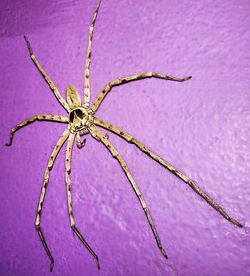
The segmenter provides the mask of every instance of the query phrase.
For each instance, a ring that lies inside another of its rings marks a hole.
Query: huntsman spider
[[[70,179],[72,150],[75,140],[78,148],[80,149],[85,145],[86,139],[81,140],[81,136],[89,134],[95,139],[103,144],[112,155],[119,163],[138,198],[152,231],[158,247],[165,258],[169,259],[163,247],[158,234],[149,210],[146,203],[125,162],[116,149],[98,127],[108,130],[134,145],[151,158],[175,175],[190,187],[212,207],[227,220],[238,227],[244,227],[239,222],[232,218],[214,201],[204,192],[189,178],[132,136],[119,128],[104,121],[96,117],[95,114],[107,94],[111,91],[113,87],[130,82],[147,78],[155,78],[179,82],[183,82],[191,79],[191,76],[183,78],[179,78],[153,72],[132,75],[114,80],[108,83],[99,94],[90,108],[90,85],[89,78],[90,74],[91,52],[94,28],[101,1],[98,1],[89,30],[87,54],[85,63],[84,78],[84,104],[81,99],[76,89],[69,85],[66,89],[66,101],[61,95],[56,86],[47,74],[34,54],[27,36],[24,37],[31,59],[38,70],[59,102],[67,112],[67,116],[51,115],[42,114],[34,116],[21,122],[11,129],[8,146],[12,144],[13,137],[16,131],[36,121],[46,121],[63,123],[68,124],[66,129],[59,139],[50,156],[45,172],[36,215],[35,226],[43,246],[50,260],[50,271],[53,271],[54,260],[46,241],[42,230],[40,226],[42,209],[49,180],[49,176],[54,164],[56,158],[63,145],[67,140],[65,168],[65,176],[67,196],[68,212],[70,221],[70,225],[72,229],[91,255],[95,258],[99,270],[100,266],[98,257],[76,226],[72,210],[71,185]]]

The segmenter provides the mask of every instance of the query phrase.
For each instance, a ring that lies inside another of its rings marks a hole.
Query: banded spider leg
[[[98,270],[100,269],[100,266],[98,257],[90,246],[84,238],[83,236],[78,229],[75,224],[75,220],[74,219],[72,206],[71,187],[70,175],[71,171],[71,162],[73,146],[75,138],[75,134],[71,133],[68,140],[66,153],[65,172],[65,177],[67,194],[68,210],[70,222],[70,225],[72,229],[77,236],[92,256],[95,258]]]
[[[36,115],[31,117],[28,119],[23,121],[15,126],[15,127],[11,129],[11,132],[9,136],[9,142],[4,145],[8,146],[11,146],[14,136],[15,132],[20,129],[36,121],[46,121],[53,122],[68,123],[68,117],[61,116],[59,115],[41,114],[40,115]]]
[[[89,82],[90,74],[90,70],[91,56],[92,44],[94,29],[96,20],[101,2],[103,0],[98,0],[98,2],[95,10],[93,16],[91,24],[89,30],[88,45],[86,59],[85,63],[84,78],[84,105],[82,105],[86,108],[89,108],[90,96],[90,80]]]
[[[25,34],[24,38],[26,42],[30,57],[34,64],[49,86],[51,90],[54,94],[58,101],[68,113],[70,110],[68,104],[61,95],[53,81],[51,79],[45,71],[34,54],[30,43],[27,36]]]
[[[106,122],[95,117],[94,120],[95,125],[97,125],[105,129],[110,131],[119,136],[125,140],[129,143],[133,144],[150,157],[179,178],[190,187],[201,197],[212,207],[219,213],[227,220],[233,224],[239,227],[243,227],[242,224],[237,221],[233,218],[232,218],[226,213],[222,207],[213,200],[204,192],[190,179],[185,175],[182,173],[169,163],[156,154],[148,148],[142,143],[134,138],[129,134],[125,132],[117,127]]]
[[[95,113],[108,93],[112,90],[113,87],[121,85],[130,82],[147,78],[156,78],[173,81],[182,82],[189,80],[193,77],[190,76],[182,78],[179,78],[167,75],[157,73],[157,72],[150,71],[150,72],[145,73],[141,74],[137,74],[117,79],[112,81],[107,84],[99,94],[93,104],[91,108],[91,110]]]
[[[43,204],[45,198],[47,186],[48,186],[49,178],[50,171],[52,170],[54,163],[55,160],[60,150],[67,139],[69,135],[69,131],[67,128],[62,135],[54,148],[52,153],[49,159],[48,164],[45,171],[43,183],[37,210],[35,226],[45,250],[51,262],[50,267],[50,271],[52,272],[54,264],[54,260],[45,239],[44,235],[40,226],[41,219],[41,215]]]
[[[152,231],[159,249],[164,257],[168,259],[166,252],[163,247],[159,236],[148,208],[144,198],[141,193],[131,174],[130,173],[128,168],[125,162],[113,145],[110,143],[106,136],[103,135],[101,131],[94,126],[93,125],[90,129],[91,136],[92,135],[97,141],[101,141],[105,147],[109,150],[112,155],[119,163],[124,172],[128,179],[135,193],[139,200],[147,219]]]

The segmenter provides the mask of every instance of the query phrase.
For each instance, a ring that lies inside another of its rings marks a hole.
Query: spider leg
[[[137,74],[126,77],[120,78],[112,81],[107,84],[104,88],[99,94],[93,104],[91,108],[92,112],[96,112],[99,107],[107,94],[110,92],[113,87],[123,84],[133,81],[148,78],[156,78],[174,81],[181,82],[186,81],[192,78],[193,77],[189,76],[184,78],[179,78],[161,74],[154,72],[150,71],[152,72],[149,72],[141,74]]]
[[[143,144],[139,141],[134,138],[129,134],[125,132],[117,127],[97,118],[94,118],[94,123],[99,126],[112,132],[126,140],[128,142],[137,146],[140,150],[146,154],[161,165],[179,178],[188,185],[201,197],[212,207],[219,213],[227,220],[233,224],[239,227],[243,227],[244,226],[233,218],[230,217],[221,206],[214,201],[204,192],[190,179],[185,175],[179,171],[173,166],[156,154],[149,149]]]
[[[51,79],[47,74],[38,61],[34,54],[27,36],[25,34],[24,38],[28,48],[30,56],[33,62],[49,86],[52,91],[59,102],[64,108],[66,111],[70,112],[70,109],[67,103],[63,98],[58,90],[56,86]]]
[[[35,121],[48,121],[55,122],[68,123],[68,117],[61,116],[57,115],[52,115],[40,114],[42,115],[37,115],[33,116],[26,120],[25,120],[18,124],[13,128],[11,130],[9,137],[9,143],[4,144],[7,146],[11,146],[12,144],[13,138],[16,131],[29,124],[34,122]]]
[[[88,44],[87,53],[85,64],[84,81],[84,107],[88,108],[89,107],[90,95],[90,84],[89,80],[90,72],[91,54],[92,43],[93,37],[94,28],[96,20],[100,5],[102,0],[98,0],[98,2],[95,10],[93,16],[91,24],[89,30]]]
[[[100,138],[96,140],[100,140],[110,152],[114,158],[118,161],[120,165],[127,177],[135,193],[138,198],[143,209],[154,236],[157,244],[163,256],[167,259],[168,259],[168,257],[162,245],[157,231],[152,218],[150,212],[144,199],[138,187],[129,171],[129,170],[125,162],[118,152],[105,136],[104,136],[100,130],[93,126],[90,127],[90,132],[92,136],[96,139],[97,137]]]
[[[49,258],[51,263],[50,266],[50,271],[52,272],[54,264],[54,260],[45,239],[44,235],[40,226],[41,216],[42,209],[45,196],[47,187],[48,186],[49,178],[50,171],[52,170],[54,163],[55,160],[61,148],[65,142],[69,135],[69,131],[70,130],[66,129],[58,141],[52,152],[51,156],[50,156],[46,170],[45,169],[44,179],[41,192],[38,206],[36,216],[35,226],[38,233],[41,241],[46,252]]]
[[[84,238],[78,229],[75,224],[72,207],[71,188],[70,174],[71,172],[71,162],[72,152],[75,136],[76,135],[71,133],[69,137],[67,145],[66,158],[66,164],[65,162],[66,170],[65,175],[67,192],[68,210],[71,228],[92,256],[95,258],[98,270],[100,269],[100,266],[98,257]]]

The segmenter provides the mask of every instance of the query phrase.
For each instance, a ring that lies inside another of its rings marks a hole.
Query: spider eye
[[[76,109],[75,112],[75,113],[77,116],[78,117],[82,119],[83,117],[83,113],[80,109]]]
[[[71,112],[70,115],[70,122],[73,122],[74,118],[74,112]]]
[[[78,119],[83,119],[84,115],[85,114],[81,111],[83,110],[77,109],[73,111],[70,113],[70,122],[72,123],[73,122],[75,117],[80,118]]]

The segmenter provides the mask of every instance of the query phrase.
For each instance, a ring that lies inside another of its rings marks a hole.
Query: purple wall
[[[243,230],[233,226],[219,215],[182,182],[131,145],[110,134],[110,139],[124,158],[147,201],[163,243],[169,256],[169,261],[164,260],[157,247],[140,205],[120,167],[103,146],[89,137],[85,148],[81,150],[75,149],[73,154],[72,175],[73,206],[77,224],[99,256],[101,264],[101,272],[97,271],[95,263],[69,227],[64,179],[64,149],[60,154],[53,169],[44,206],[41,224],[55,260],[54,275],[250,275],[250,232],[249,137],[250,99],[249,95],[250,75],[250,0],[214,0],[186,1],[163,0],[111,1],[103,0],[95,30],[91,76],[92,100],[107,82],[120,77],[151,70],[176,76],[192,75],[193,79],[185,84],[153,79],[139,81],[114,88],[97,114],[102,118],[119,126],[133,135],[193,179],[232,216],[244,224]],[[0,213],[1,217],[0,245],[0,275],[50,275],[49,262],[34,227],[35,214],[45,167],[51,151],[66,126],[49,123],[35,123],[17,133],[12,148],[3,147],[8,138],[9,130],[17,123],[33,115],[42,113],[65,114],[30,60],[22,35],[28,35],[36,55],[63,94],[67,84],[73,84],[82,93],[83,81],[83,70],[87,41],[88,29],[97,0],[33,1],[29,0],[15,1],[2,0],[0,5],[1,61],[1,131],[0,135],[1,187]]]

